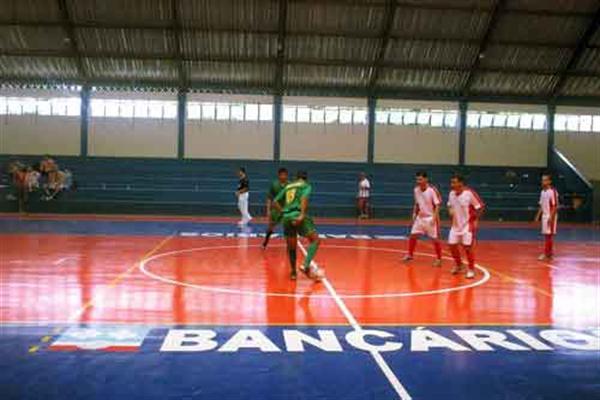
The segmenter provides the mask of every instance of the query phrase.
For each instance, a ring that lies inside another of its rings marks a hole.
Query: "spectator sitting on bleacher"
[[[25,207],[28,200],[27,176],[29,167],[22,163],[17,161],[10,163],[8,171],[10,175],[12,184],[16,195],[12,195],[8,198],[12,200],[16,199],[18,202],[18,206],[19,212],[25,212]]]
[[[29,193],[39,189],[40,187],[40,179],[41,175],[39,171],[38,172],[35,168],[29,167],[27,168],[26,183],[26,187]]]
[[[64,170],[60,171],[56,171],[53,181],[48,184],[44,191],[45,195],[42,199],[48,201],[53,199],[60,193],[65,190],[70,190],[73,184],[73,179],[72,174],[69,170]]]
[[[45,188],[54,183],[57,178],[57,174],[59,170],[58,165],[52,157],[46,154],[40,162],[39,169],[41,174],[42,182],[42,186]]]

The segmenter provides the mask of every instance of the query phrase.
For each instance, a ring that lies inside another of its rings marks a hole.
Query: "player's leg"
[[[298,225],[298,233],[307,239],[309,243],[307,247],[306,256],[301,270],[314,280],[319,278],[318,268],[311,266],[311,264],[317,252],[320,245],[320,239],[312,218],[307,217]]]
[[[468,269],[466,273],[466,278],[470,279],[474,278],[475,274],[475,257],[474,252],[475,238],[475,234],[472,232],[466,232],[463,236],[463,242],[462,242],[465,252],[468,263]]]
[[[434,217],[432,217],[426,221],[427,223],[425,227],[426,234],[432,241],[436,257],[432,264],[435,267],[441,267],[442,261],[442,246],[440,240],[439,241],[440,236],[439,221]]]
[[[288,235],[286,239],[287,245],[288,256],[290,264],[290,280],[296,280],[297,276],[296,270],[297,248],[297,235]]]
[[[411,233],[408,240],[408,248],[407,253],[403,259],[403,261],[407,262],[413,260],[414,256],[414,252],[416,248],[417,244],[418,236],[420,235],[413,233]]]
[[[421,235],[426,233],[423,227],[422,220],[418,217],[416,217],[413,222],[411,229],[411,231],[408,242],[408,247],[407,254],[404,256],[403,261],[407,262],[413,259],[415,249],[416,249],[418,237]]]
[[[243,200],[243,219],[246,223],[251,221],[252,217],[249,212],[249,194],[250,193],[246,192]]]
[[[462,235],[460,235],[453,229],[451,229],[449,234],[448,241],[450,251],[455,263],[455,265],[451,271],[452,274],[457,274],[463,270],[463,266],[460,252],[459,247],[459,243],[462,239]]]
[[[544,247],[543,252],[538,258],[540,261],[544,261],[553,258],[554,236],[556,229],[556,223],[550,225],[549,217],[542,216],[541,221],[542,225],[541,228],[541,232],[544,238]]]
[[[546,259],[550,259],[553,257],[554,249],[554,235],[552,234],[547,234],[545,235],[544,236],[544,255]]]
[[[281,219],[280,214],[277,210],[271,210],[271,212],[269,216],[269,222],[266,233],[265,232],[265,237],[262,244],[262,248],[265,249],[267,248],[270,238],[274,232],[275,226],[279,223]]]
[[[465,251],[466,256],[468,263],[468,268],[466,274],[466,278],[470,279],[474,278],[475,274],[475,259],[473,246],[472,245],[470,246],[463,246]]]

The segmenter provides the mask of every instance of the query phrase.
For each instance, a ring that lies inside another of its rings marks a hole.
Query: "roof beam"
[[[381,69],[381,65],[385,58],[385,54],[390,40],[390,34],[392,30],[396,11],[396,0],[388,0],[386,6],[386,13],[380,35],[380,42],[378,50],[372,66],[371,65],[370,75],[368,79],[368,87],[369,91],[373,91],[377,84],[377,82]]]
[[[277,43],[277,48],[276,65],[274,81],[273,85],[275,94],[280,96],[283,95],[285,82],[284,76],[285,72],[286,45],[287,17],[288,0],[279,0],[279,15],[278,20]]]
[[[188,80],[187,73],[184,63],[183,58],[181,35],[181,25],[179,14],[179,8],[180,0],[171,0],[172,22],[173,42],[173,49],[177,66],[178,71],[179,85],[180,89],[186,89]]]
[[[174,28],[172,23],[154,22],[142,22],[123,24],[106,21],[100,22],[86,22],[71,23],[72,28],[84,29],[131,30],[153,30],[166,31]],[[298,36],[361,39],[377,39],[381,36],[379,32],[362,31],[348,31],[338,30],[334,31],[286,30],[286,37]],[[254,29],[220,28],[219,27],[207,28],[188,26],[182,26],[180,23],[178,28],[180,32],[184,31],[201,33],[232,34],[278,35],[279,30],[258,27]],[[480,40],[471,38],[455,37],[420,36],[410,34],[390,33],[390,40],[407,40],[423,42],[455,43],[469,45],[479,45]],[[569,48],[568,44],[564,42],[539,42],[515,39],[517,40],[490,40],[490,44],[499,45],[524,47],[563,48]],[[62,27],[62,22],[56,21],[0,20],[0,26],[25,27]]]
[[[485,52],[489,45],[491,35],[497,25],[498,21],[507,0],[496,0],[490,14],[487,26],[483,36],[481,39],[478,50],[473,61],[463,85],[460,91],[462,95],[466,95],[471,87],[475,72],[479,69],[481,61],[484,56]]]
[[[85,81],[88,77],[86,69],[81,56],[79,52],[79,47],[78,43],[67,2],[67,0],[57,0],[59,9],[61,14],[61,26],[65,32],[66,38],[68,40],[71,51],[75,54],[75,60],[77,71],[80,77]]]
[[[570,73],[576,68],[578,63],[588,46],[588,43],[598,29],[600,22],[600,5],[599,5],[594,15],[589,22],[586,29],[580,37],[575,48],[572,53],[570,58],[563,69],[557,74],[556,82],[551,91],[551,97],[556,97],[562,90]]]
[[[128,53],[104,51],[82,51],[76,52],[72,51],[40,50],[0,50],[0,56],[23,57],[46,57],[69,58],[83,57],[93,59],[108,59],[113,58],[131,60],[147,60],[168,61],[179,60],[183,62],[208,62],[254,64],[273,64],[315,66],[346,66],[360,68],[373,67],[373,61],[367,60],[344,59],[298,58],[254,57],[240,57],[236,58],[215,56],[199,57],[173,53]],[[382,61],[378,64],[379,68],[385,68],[405,70],[447,71],[465,73],[469,71],[467,67],[454,64],[432,64],[407,60],[405,61]],[[530,68],[514,67],[504,66],[506,67],[479,67],[477,71],[495,73],[545,75],[554,75],[558,72],[553,69]],[[596,71],[571,70],[566,72],[567,76],[600,77],[600,73]]]
[[[448,11],[473,13],[474,12],[493,12],[494,6],[475,6],[471,3],[467,2],[447,2],[444,4],[438,4],[427,2],[422,2],[411,0],[396,0],[395,2],[398,8],[406,9],[425,10]],[[584,11],[562,10],[546,8],[534,9],[530,9],[511,7],[504,10],[505,13],[535,16],[583,17],[589,17],[591,13]],[[363,0],[327,0],[327,3],[345,6],[372,8],[379,8],[387,6],[385,0],[366,2]],[[294,3],[303,4],[322,4],[324,0],[289,0]]]
[[[20,76],[1,76],[0,83],[15,85],[67,85],[88,83],[95,86],[104,87],[137,87],[168,89],[175,91],[178,85],[178,81],[162,81],[143,79],[93,79],[88,82],[84,82],[80,79],[44,78],[35,78]],[[190,89],[207,92],[269,94],[272,89],[272,82],[249,82],[245,83],[233,82],[190,81]],[[388,98],[412,100],[440,100],[455,101],[459,99],[454,92],[441,90],[430,90],[396,87],[378,88],[374,95],[378,98]],[[353,86],[347,87],[320,85],[291,85],[286,89],[291,93],[301,95],[323,96],[366,97],[370,95],[364,86]],[[549,99],[545,96],[535,96],[519,94],[512,94],[478,93],[467,96],[464,100],[470,101],[533,104],[546,104]],[[600,102],[600,97],[588,96],[584,97],[576,96],[560,96],[556,99],[555,104],[590,106],[597,106]]]

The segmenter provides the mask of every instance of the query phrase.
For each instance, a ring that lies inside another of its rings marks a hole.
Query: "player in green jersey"
[[[308,183],[307,173],[303,171],[299,171],[297,175],[297,180],[289,184],[275,197],[274,202],[275,207],[283,213],[283,221],[284,232],[287,242],[287,246],[291,269],[291,279],[296,280],[296,274],[297,238],[298,234],[308,239],[309,244],[306,256],[303,264],[299,269],[311,279],[319,280],[323,277],[323,273],[317,266],[311,263],[320,244],[319,236],[312,219],[308,214],[308,210],[309,198],[313,187]],[[283,199],[283,205],[279,204]]]
[[[280,168],[278,171],[278,179],[273,180],[267,193],[266,212],[267,218],[269,222],[268,226],[262,246],[265,250],[276,225],[282,221],[282,213],[273,206],[273,202],[275,198],[285,187],[288,183],[288,171],[284,168]],[[284,204],[284,199],[280,199],[279,203],[282,207]]]

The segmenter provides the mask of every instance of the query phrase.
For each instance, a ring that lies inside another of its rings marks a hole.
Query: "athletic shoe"
[[[435,267],[441,267],[442,265],[442,261],[441,259],[438,259],[434,260],[432,265]]]
[[[291,269],[290,276],[290,280],[294,281],[297,280],[297,273],[295,267],[292,271]]]
[[[552,256],[544,255],[546,254],[542,254],[538,257],[538,261],[548,261],[552,259]]]
[[[310,278],[310,268],[307,268],[303,265],[301,265],[298,269],[304,274],[308,277]]]
[[[405,262],[408,262],[413,260],[413,257],[412,256],[407,254],[407,255],[404,256],[402,260]]]
[[[452,268],[451,273],[451,274],[455,275],[463,271],[465,268],[464,264],[460,264],[462,265],[456,265]]]
[[[261,248],[262,250],[266,250],[267,246],[267,244],[268,243],[264,242],[261,244]]]
[[[475,276],[475,271],[472,269],[468,269],[468,270],[465,275],[467,279],[473,279]]]

